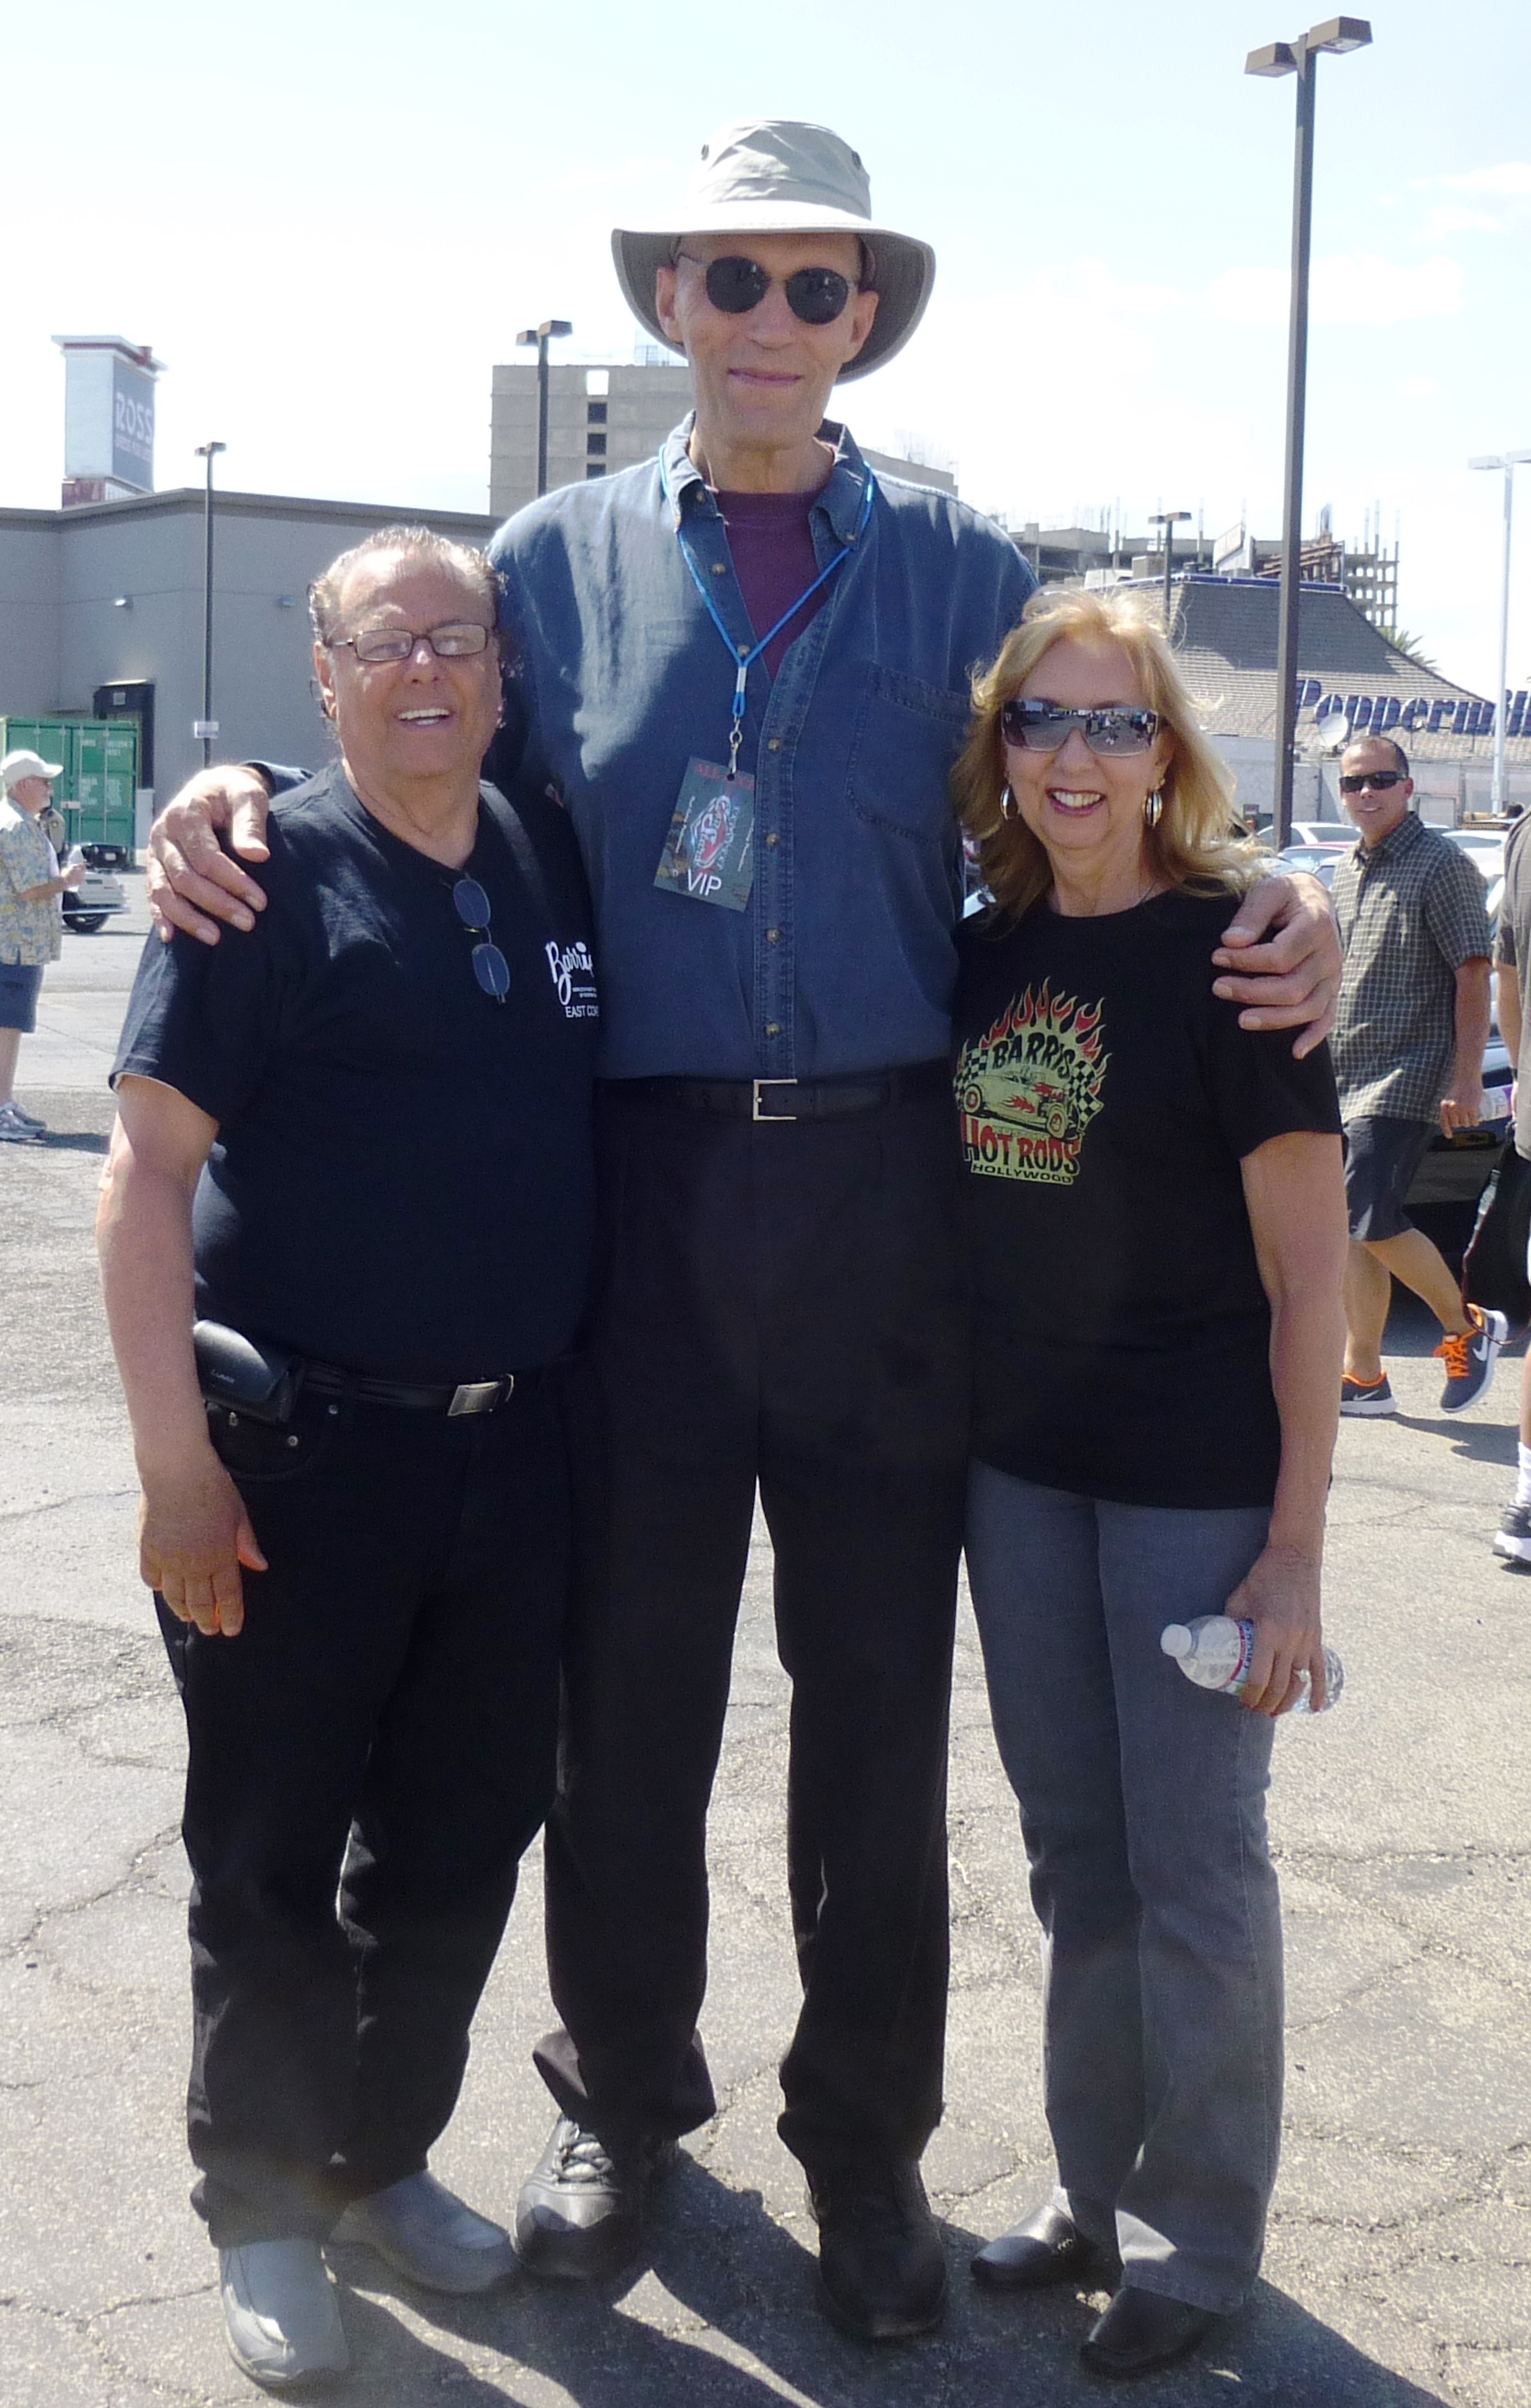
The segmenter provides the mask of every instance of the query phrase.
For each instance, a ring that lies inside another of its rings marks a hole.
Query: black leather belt
[[[871,1111],[899,1102],[951,1094],[951,1067],[944,1059],[878,1071],[816,1079],[710,1080],[664,1077],[618,1080],[606,1082],[609,1091],[702,1112],[745,1119],[758,1123],[829,1119]]]
[[[523,1389],[538,1373],[507,1374],[495,1380],[437,1386],[417,1385],[347,1372],[332,1366],[308,1361],[303,1366],[302,1389],[322,1396],[346,1397],[364,1402],[410,1411],[441,1413],[451,1417],[493,1412],[508,1401],[521,1384]]]

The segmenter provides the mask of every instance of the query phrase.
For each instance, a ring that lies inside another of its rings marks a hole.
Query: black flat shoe
[[[1093,2372],[1109,2377],[1126,2377],[1152,2372],[1184,2357],[1224,2319],[1216,2314],[1167,2297],[1124,2286],[1116,2294],[1081,2345],[1080,2358]]]
[[[821,2232],[817,2286],[821,2305],[839,2328],[864,2340],[882,2342],[909,2339],[929,2330],[941,2319],[946,2289],[946,2267],[940,2238],[915,2164],[902,2162],[885,2166],[845,2167],[808,2172],[809,2201]]]
[[[1100,2254],[1065,2212],[1050,2201],[1041,2206],[1018,2227],[986,2244],[971,2260],[971,2273],[980,2286],[1003,2290],[1037,2288],[1075,2280],[1100,2262]]]

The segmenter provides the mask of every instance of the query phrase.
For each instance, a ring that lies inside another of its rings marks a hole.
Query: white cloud
[[[1435,190],[1488,194],[1503,198],[1531,197],[1531,162],[1509,162],[1455,175],[1445,175],[1413,179],[1412,189],[1423,191]]]
[[[1434,244],[1460,233],[1484,232],[1496,233],[1504,230],[1505,218],[1470,208],[1458,202],[1448,202],[1435,207],[1427,212],[1421,229],[1420,239],[1427,243]]]
[[[1358,252],[1332,255],[1313,263],[1310,280],[1310,316],[1318,324],[1379,326],[1460,313],[1464,304],[1465,278],[1461,265],[1445,257],[1433,257],[1414,265],[1402,265],[1374,253]],[[1228,270],[1213,279],[1206,290],[1205,304],[1212,317],[1231,323],[1255,325],[1283,323],[1289,308],[1290,270],[1262,266]]]

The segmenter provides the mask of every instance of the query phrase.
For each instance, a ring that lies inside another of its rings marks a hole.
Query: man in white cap
[[[46,1125],[16,1104],[14,1087],[21,1035],[33,1032],[44,970],[62,952],[62,896],[79,884],[84,871],[79,865],[61,871],[56,853],[41,823],[51,803],[52,781],[63,774],[63,765],[50,763],[30,748],[9,751],[0,762],[0,1142],[37,1142],[46,1133]]]
[[[823,416],[833,386],[892,358],[918,324],[934,276],[930,248],[876,221],[860,156],[826,128],[773,120],[723,128],[665,224],[613,236],[620,281],[640,321],[692,365],[696,409],[646,466],[551,494],[518,513],[494,542],[514,672],[487,775],[555,791],[574,820],[594,891],[604,989],[599,1133],[608,1226],[590,1337],[603,1419],[586,1571],[570,1620],[562,1786],[547,1841],[549,1970],[562,2026],[537,2052],[562,2114],[519,2206],[517,2243],[534,2272],[574,2278],[613,2273],[638,2251],[647,2193],[715,2102],[697,2028],[706,1981],[706,1823],[757,1488],[774,1545],[778,1647],[793,1683],[788,1872],[804,2003],[782,2071],[781,2136],[806,2167],[820,2233],[821,2300],[842,2326],[874,2340],[925,2330],[942,2310],[945,2262],[917,2168],[939,2113],[948,1954],[944,1809],[948,1691],[964,1488],[967,1370],[948,1044],[962,868],[946,779],[968,718],[968,676],[1019,616],[1034,580],[1004,534],[948,494],[874,478],[849,433]],[[171,809],[160,899],[177,924],[214,937],[198,910],[248,927],[260,890],[211,839],[215,822],[255,861],[264,783],[225,771]],[[1295,1022],[1321,1018],[1339,966],[1326,910],[1284,887],[1239,916],[1254,931],[1288,915],[1263,999]]]

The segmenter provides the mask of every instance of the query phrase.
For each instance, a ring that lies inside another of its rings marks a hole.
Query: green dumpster
[[[68,842],[91,849],[91,857],[132,863],[135,838],[135,802],[137,779],[138,732],[136,720],[68,717],[38,718],[0,715],[0,753],[26,748],[64,766],[55,790],[58,809],[65,824]]]

